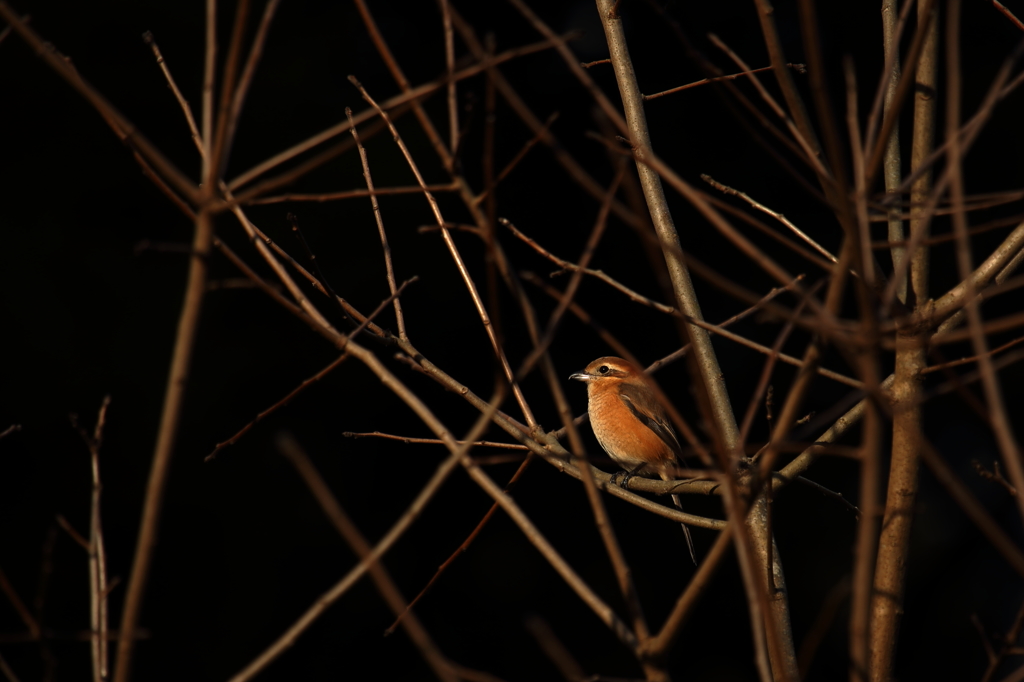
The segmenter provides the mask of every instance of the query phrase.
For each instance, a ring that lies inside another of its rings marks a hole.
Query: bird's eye
[[[607,374],[610,368],[606,365],[602,365],[598,370],[600,374]]]

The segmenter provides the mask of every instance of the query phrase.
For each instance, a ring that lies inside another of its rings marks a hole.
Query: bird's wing
[[[682,460],[682,450],[672,426],[663,407],[656,399],[651,391],[626,384],[621,384],[619,388],[619,397],[641,423],[648,427],[663,441],[667,444],[679,460]]]

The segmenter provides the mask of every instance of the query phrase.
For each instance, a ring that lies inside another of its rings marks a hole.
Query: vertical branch
[[[893,66],[884,95],[883,117],[891,116],[900,77],[899,46],[896,40],[897,22],[897,0],[882,0],[883,53],[886,63],[892,62]],[[886,192],[894,192],[901,183],[901,158],[899,142],[899,128],[898,123],[893,127],[886,144],[883,160],[883,172]],[[888,232],[889,242],[902,242],[904,238],[903,224],[899,217],[899,207],[895,204],[889,209]],[[894,269],[898,268],[905,253],[905,247],[893,245],[891,251]],[[897,296],[901,302],[906,302],[907,281],[903,278],[897,285]]]
[[[948,89],[946,123],[947,129],[948,163],[950,170],[950,196],[953,207],[953,224],[957,242],[956,254],[960,277],[967,285],[967,301],[965,308],[971,335],[973,350],[978,359],[978,367],[993,431],[1011,482],[1018,491],[1024,490],[1024,465],[1005,406],[982,326],[979,301],[972,278],[972,257],[964,204],[961,139],[959,135],[961,78],[959,58],[959,24],[960,0],[950,0],[947,24],[947,77]],[[1024,517],[1024,493],[1015,496],[1020,512]]]
[[[871,596],[877,543],[879,453],[879,444],[881,433],[881,417],[874,401],[868,400],[865,409],[861,454],[860,495],[859,507],[861,511],[855,544],[850,629],[850,682],[865,682],[868,678],[870,650],[869,645]]]
[[[101,488],[99,468],[99,455],[107,409],[110,403],[109,394],[102,402],[92,438],[87,440],[91,461],[92,484],[89,541],[88,545],[90,584],[90,619],[93,674],[94,682],[102,682],[108,677],[107,602],[107,583],[106,560],[102,529],[100,508]]]
[[[900,329],[898,334],[893,385],[890,395],[893,414],[892,447],[886,499],[878,545],[871,610],[868,678],[873,682],[886,682],[892,678],[904,600],[906,572],[918,482],[922,437],[922,371],[927,364],[926,339],[913,329]],[[931,10],[923,3],[918,6],[919,24],[927,23],[926,33],[915,76],[914,122],[911,155],[911,172],[916,172],[931,152],[934,138],[938,23],[935,17],[926,17],[925,11],[937,12],[937,3],[932,3]],[[910,254],[909,283],[902,277],[897,284],[897,294],[912,310],[928,299],[929,251],[923,244]],[[910,213],[919,213],[931,190],[931,167],[911,185]],[[911,237],[920,238],[920,231],[928,229],[929,221],[918,218],[910,220]],[[889,188],[889,154],[887,149],[884,169],[887,191]],[[894,270],[901,267],[894,248],[893,253]],[[890,241],[893,233],[890,219]],[[886,107],[890,103],[887,90]]]
[[[228,121],[225,134],[225,149],[229,151],[234,138],[238,120],[240,116],[246,96],[257,66],[262,55],[268,32],[280,0],[269,0],[266,6],[244,68],[234,92],[231,102]]]
[[[349,121],[351,133],[356,143],[362,165],[364,178],[368,189],[372,207],[381,240],[390,292],[394,296],[397,290],[391,252],[383,222],[377,197],[375,193],[366,152],[360,140],[352,115],[351,109],[346,107],[346,115]],[[396,322],[400,338],[407,339],[404,317],[399,297],[395,296],[393,302],[396,318]]]
[[[783,93],[788,109],[799,132],[820,158],[820,145],[804,103],[800,95],[788,66],[774,19],[774,9],[769,0],[755,0],[762,31],[775,76]],[[822,186],[827,189],[828,183],[822,178]]]
[[[699,320],[704,319],[686,266],[682,258],[679,238],[667,202],[659,173],[642,161],[653,154],[642,98],[630,57],[621,18],[615,10],[615,0],[597,0],[597,10],[603,25],[616,78],[625,111],[627,124],[635,150],[638,173],[654,226],[660,240],[680,311],[689,317]],[[686,324],[686,328],[694,349],[694,355],[712,408],[717,434],[724,449],[731,452],[738,446],[738,429],[721,371],[708,332],[694,324]]]
[[[498,279],[496,244],[497,205],[495,167],[496,116],[497,102],[494,67],[486,71],[484,104],[485,114],[483,133],[482,169],[485,222],[481,225],[485,251],[486,281],[488,297],[488,308],[494,317],[496,334],[499,340],[503,339]],[[494,34],[488,34],[485,40],[487,58],[492,59],[496,48]]]
[[[213,217],[205,206],[197,215],[193,240],[190,270],[177,332],[153,458],[130,578],[127,587],[118,641],[117,664],[114,673],[114,682],[128,682],[137,628],[156,539],[169,466],[177,431],[207,279],[207,262],[211,246],[213,230]]]
[[[231,117],[231,105],[242,47],[244,32],[248,17],[250,0],[239,0],[237,5],[234,25],[222,77],[220,102],[218,106],[216,128],[210,143],[211,154],[203,182],[210,185],[222,174],[230,152],[230,136],[228,128]]]
[[[938,3],[918,5],[918,23],[928,23],[923,46],[916,71],[914,109],[914,123],[911,156],[911,173],[917,172],[930,156],[934,142],[936,114],[938,43]],[[907,303],[912,309],[928,300],[930,262],[928,247],[925,243],[930,220],[924,217],[909,220],[911,237],[922,244],[910,254],[910,279]],[[932,189],[932,168],[930,163],[910,188],[910,213],[918,213],[927,201]],[[934,14],[930,19],[924,13],[930,11]]]
[[[919,456],[922,434],[922,380],[921,371],[926,365],[926,347],[923,339],[912,332],[900,331],[897,347],[893,388],[890,394],[893,413],[892,449],[887,496],[878,546],[871,611],[869,679],[873,682],[887,682],[891,679],[903,607],[906,570],[910,547],[910,534],[918,484]]]
[[[795,649],[793,645],[784,576],[767,522],[767,503],[763,497],[756,499],[748,517],[737,491],[726,497],[732,500],[728,505],[731,520],[747,525],[736,537],[736,544],[750,604],[759,669],[764,679],[774,674],[776,679],[795,680],[797,673]],[[680,242],[667,205],[659,174],[643,160],[653,156],[642,98],[629,54],[621,19],[616,12],[614,0],[597,0],[598,13],[602,22],[637,161],[638,172],[654,225],[662,245],[679,308],[687,316],[699,320],[703,319],[688,271],[681,257]],[[708,333],[695,325],[687,323],[686,328],[692,342],[696,361],[712,411],[721,454],[732,453],[739,447],[739,432],[727,391]],[[778,590],[769,593],[766,578],[770,573]],[[765,660],[764,645],[765,636],[771,661]]]
[[[869,400],[866,409],[861,456],[860,482],[862,515],[859,522],[855,545],[850,633],[851,682],[867,681],[870,660],[869,641],[872,588],[877,546],[879,452],[881,431],[881,416],[875,402]],[[859,370],[867,391],[878,391],[877,363],[878,333],[874,298],[870,290],[874,280],[867,207],[868,176],[859,128],[856,79],[852,59],[847,58],[844,63],[847,85],[847,118],[854,173],[856,230],[860,240],[860,250],[851,247],[848,252],[860,256],[860,264],[865,270],[855,284],[860,314],[861,345],[858,351]],[[823,92],[821,108],[825,108],[825,97]],[[835,132],[827,132],[829,140]]]
[[[457,84],[453,77],[454,71],[454,36],[451,15],[449,9],[449,0],[440,0],[441,7],[445,42],[446,69],[448,78],[447,91],[447,98],[451,156],[455,157],[459,143],[459,130],[457,100]]]
[[[203,160],[201,177],[205,179],[210,175],[209,166],[212,154],[211,145],[213,137],[213,102],[215,82],[216,60],[216,18],[217,4],[216,0],[206,0],[206,44],[204,64],[204,72],[202,96],[202,143],[204,151],[202,155]]]

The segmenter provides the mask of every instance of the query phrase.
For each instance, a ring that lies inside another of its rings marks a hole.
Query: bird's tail
[[[696,558],[694,546],[692,539],[691,533],[687,525],[681,522],[681,526],[685,535],[688,548],[691,558],[695,566],[698,565]],[[680,511],[684,511],[678,495],[673,494],[671,497],[676,508]]]
[[[681,523],[681,526],[684,533],[691,558],[696,566],[698,562],[697,563],[694,547],[690,530],[686,524]],[[684,511],[680,499],[678,495],[672,493],[671,498],[675,507],[680,511]],[[666,481],[673,480],[667,473],[661,471],[661,478]]]

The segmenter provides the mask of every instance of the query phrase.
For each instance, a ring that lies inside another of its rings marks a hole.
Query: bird
[[[568,379],[586,382],[588,391],[588,410],[593,431],[601,447],[614,461],[626,470],[621,485],[625,486],[630,478],[636,475],[674,480],[670,474],[682,458],[682,450],[666,411],[660,401],[650,379],[639,366],[623,358],[608,356],[593,360],[584,370],[572,374]],[[685,524],[681,523],[691,557],[696,565],[695,553],[690,532]],[[674,506],[683,510],[678,495],[672,494]]]

